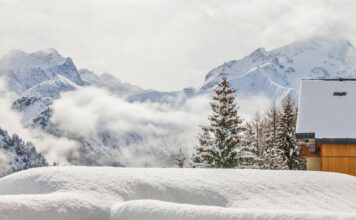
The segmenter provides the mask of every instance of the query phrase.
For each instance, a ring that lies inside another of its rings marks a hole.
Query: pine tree
[[[247,134],[250,133],[248,134],[253,135],[249,138],[250,140],[250,146],[254,146],[257,155],[260,156],[262,153],[264,149],[264,130],[263,121],[261,116],[259,112],[256,112],[253,118],[250,122],[246,124],[245,129],[249,130],[250,129],[252,131],[248,131]]]
[[[278,144],[277,139],[277,133],[278,127],[280,120],[280,112],[275,103],[273,103],[266,112],[264,118],[264,134],[265,138],[264,143],[264,150],[262,154],[262,167],[265,169],[279,170],[282,169],[288,169],[287,161],[284,150],[280,148],[280,144]]]
[[[282,101],[280,117],[278,122],[276,140],[277,147],[282,151],[287,162],[288,168],[292,170],[299,169],[305,169],[305,160],[300,154],[300,148],[298,145],[297,140],[295,135],[296,117],[296,108],[293,103],[291,96],[287,95]]]
[[[266,111],[264,119],[264,127],[265,143],[265,149],[274,145],[276,141],[277,131],[278,122],[279,118],[279,111],[275,103],[272,103],[268,110]]]
[[[260,166],[260,161],[258,152],[258,148],[262,142],[261,136],[263,135],[262,130],[260,126],[259,114],[256,114],[257,117],[255,117],[253,121],[247,122],[244,127],[243,138],[243,144],[239,149],[239,156],[242,163],[239,167],[240,168],[259,168]],[[256,124],[256,120],[257,118],[257,123]]]
[[[287,161],[284,155],[284,151],[280,149],[276,146],[270,146],[264,151],[262,156],[263,158],[263,163],[262,167],[265,169],[276,170],[284,170],[288,169],[288,166]]]
[[[186,157],[184,153],[183,153],[181,148],[179,148],[179,151],[176,157],[176,164],[179,168],[183,168],[185,165]]]
[[[199,144],[196,148],[196,153],[194,154],[192,159],[195,166],[203,167],[224,168],[233,168],[238,166],[240,162],[237,148],[241,143],[241,138],[240,134],[242,131],[241,124],[241,120],[238,114],[238,108],[235,99],[235,94],[236,90],[232,89],[225,73],[223,69],[221,76],[221,80],[217,88],[213,97],[213,101],[210,103],[213,113],[209,116],[210,126],[202,126],[202,134],[199,135]]]

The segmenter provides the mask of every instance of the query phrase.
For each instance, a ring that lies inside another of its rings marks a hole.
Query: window
[[[345,92],[334,92],[334,96],[346,96],[347,93]]]

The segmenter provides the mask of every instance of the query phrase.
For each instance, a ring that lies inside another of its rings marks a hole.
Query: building
[[[297,129],[296,127],[297,137],[302,140],[302,154],[307,158],[307,170],[316,170],[345,173],[356,176],[356,79],[310,79],[301,81],[301,91],[298,110]]]

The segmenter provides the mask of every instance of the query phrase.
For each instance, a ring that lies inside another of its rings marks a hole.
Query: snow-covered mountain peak
[[[344,51],[345,49],[352,48],[354,47],[349,40],[348,40],[344,38],[338,38],[318,37],[314,37],[306,39],[297,41],[280,48],[284,48],[288,47],[289,48],[302,49],[317,50],[325,52],[326,51],[331,52],[331,50]]]
[[[76,84],[81,85],[82,81],[76,67],[70,57],[66,58],[62,56],[54,49],[46,49],[30,53],[27,53],[19,50],[13,51],[3,57],[0,61],[0,76],[3,76],[7,80],[9,89],[18,94],[21,94],[29,89],[42,83],[48,80],[54,80],[59,74]]]
[[[15,70],[33,68],[40,68],[45,69],[50,67],[54,65],[60,65],[66,62],[66,58],[62,56],[54,49],[47,49],[29,53],[19,50],[15,50],[11,51],[0,60],[0,69],[8,69]]]
[[[104,73],[100,75],[98,75],[91,71],[87,69],[80,69],[79,72],[80,76],[82,80],[85,85],[90,85],[109,90],[110,92],[114,94],[122,97],[132,95],[138,93],[144,92],[143,89],[137,86],[126,83],[121,82],[119,79],[112,75],[108,73]]]
[[[268,56],[268,54],[265,48],[258,48],[249,55],[248,56],[248,57],[256,59],[262,58]]]
[[[247,98],[251,96],[266,96],[272,100],[276,100],[287,94],[291,93],[297,97],[298,93],[300,80],[303,78],[334,78],[341,74],[344,77],[356,77],[356,64],[355,66],[356,49],[348,40],[339,38],[314,37],[309,39],[298,41],[288,45],[275,49],[266,51],[264,48],[259,48],[248,55],[239,60],[232,60],[210,71],[207,75],[204,83],[200,90],[201,92],[213,90],[219,81],[219,74],[225,67],[225,72],[229,75],[232,86],[238,89],[242,98]]]

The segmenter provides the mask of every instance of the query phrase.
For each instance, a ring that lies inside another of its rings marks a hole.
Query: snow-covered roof
[[[322,139],[352,139],[356,138],[356,79],[329,79],[325,80],[302,80],[297,123],[297,133],[315,133],[315,138]]]

